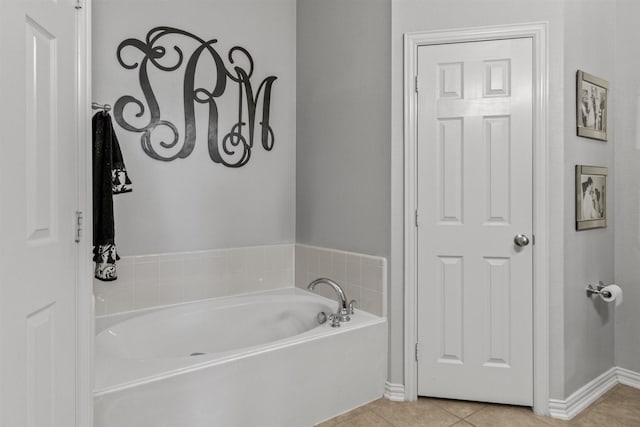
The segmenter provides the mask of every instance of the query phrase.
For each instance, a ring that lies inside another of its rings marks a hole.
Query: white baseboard
[[[640,389],[640,373],[618,367],[613,367],[582,387],[571,395],[565,400],[549,399],[549,412],[551,417],[563,420],[570,420],[594,402],[617,384],[621,384]],[[394,384],[386,381],[384,397],[392,401],[396,401],[400,402],[405,401],[405,386],[402,384]]]
[[[622,384],[640,389],[640,374],[623,368],[613,367],[576,391],[565,400],[549,399],[549,411],[551,417],[563,420],[570,420],[594,402],[617,384]]]
[[[551,417],[563,420],[570,420],[618,383],[617,374],[617,368],[613,367],[576,391],[565,400],[549,399],[549,411]]]
[[[384,397],[392,401],[401,402],[405,401],[405,386],[402,384],[394,384],[387,381],[385,384],[385,390]]]
[[[640,373],[636,372],[626,369],[618,367],[617,370],[617,374],[619,383],[625,385],[635,388],[640,389]]]

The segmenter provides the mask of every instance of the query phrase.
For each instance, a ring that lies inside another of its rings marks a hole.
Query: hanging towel
[[[107,112],[99,112],[92,118],[93,142],[92,155],[93,153],[93,250],[95,266],[95,278],[104,281],[112,281],[117,279],[116,262],[119,258],[116,250],[113,208],[113,195],[132,191],[132,184],[128,176],[118,141],[113,128],[111,118]]]

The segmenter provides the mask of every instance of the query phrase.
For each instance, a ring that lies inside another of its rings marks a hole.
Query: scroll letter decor
[[[214,39],[207,41],[180,29],[168,27],[156,27],[149,31],[144,41],[132,38],[124,40],[117,48],[117,58],[121,66],[130,70],[138,69],[139,82],[144,98],[144,102],[129,95],[121,96],[114,105],[114,113],[117,124],[129,131],[141,133],[141,145],[145,153],[156,160],[167,161],[188,157],[193,151],[196,141],[195,103],[208,105],[208,149],[211,160],[229,167],[241,167],[249,161],[254,142],[257,112],[261,111],[259,139],[264,149],[270,151],[273,147],[275,139],[273,130],[270,125],[270,106],[272,86],[277,77],[271,76],[264,79],[255,90],[251,82],[254,66],[252,57],[247,50],[239,46],[232,47],[227,54],[228,66],[213,46],[218,41]],[[164,72],[177,71],[185,62],[183,88],[183,102],[185,123],[184,138],[181,147],[179,131],[173,123],[162,116],[161,109],[149,78],[149,66]],[[237,120],[219,140],[219,113],[216,99],[231,91],[235,93],[238,101]],[[167,65],[167,47],[162,45],[168,36],[188,38],[196,47],[187,60],[182,49],[176,45],[172,46],[178,59]],[[197,66],[204,57],[208,66],[213,62],[214,68],[208,87],[195,87]],[[125,110],[129,104],[134,104],[137,119],[143,116],[147,107],[149,111],[149,123],[139,128],[124,117]],[[128,48],[136,49],[143,55],[140,62],[127,63],[121,53]],[[158,128],[167,128],[172,136],[172,140],[153,143],[152,135]]]

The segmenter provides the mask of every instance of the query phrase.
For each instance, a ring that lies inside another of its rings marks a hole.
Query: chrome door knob
[[[523,247],[528,245],[530,241],[528,237],[526,235],[522,234],[517,234],[514,238],[514,243],[518,246]]]

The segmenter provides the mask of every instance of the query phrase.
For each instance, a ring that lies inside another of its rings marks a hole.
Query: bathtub
[[[297,289],[282,289],[263,293],[212,299],[162,308],[101,317],[96,320],[95,359],[94,427],[308,427],[383,396],[387,367],[387,320],[356,309],[351,321],[338,328],[316,322],[318,311],[335,312],[337,302]]]

